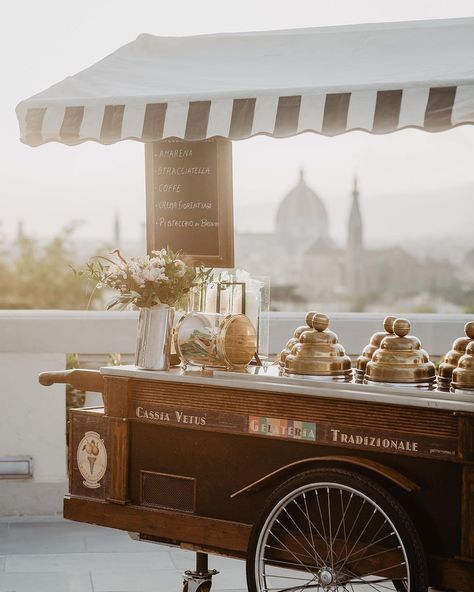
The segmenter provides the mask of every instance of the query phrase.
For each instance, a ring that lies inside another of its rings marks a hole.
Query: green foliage
[[[57,236],[44,245],[40,245],[38,241],[28,236],[23,236],[18,239],[9,253],[4,249],[0,250],[0,309],[86,309],[89,302],[93,285],[84,283],[70,269],[76,262],[69,243],[73,228],[68,226]],[[98,294],[91,299],[98,299]]]

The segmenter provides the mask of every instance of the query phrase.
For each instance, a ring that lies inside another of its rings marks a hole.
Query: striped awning
[[[200,140],[215,136],[238,140],[261,134],[277,137],[287,137],[307,131],[332,136],[352,130],[363,130],[373,133],[386,133],[409,127],[435,131],[445,130],[461,124],[474,123],[474,18],[361,25],[297,30],[163,38],[143,35],[89,68],[20,103],[17,108],[22,142],[32,146],[54,141],[72,145],[91,140],[109,144],[128,139],[151,142],[166,138]]]

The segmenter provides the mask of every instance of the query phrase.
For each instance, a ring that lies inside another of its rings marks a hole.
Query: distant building
[[[114,221],[113,236],[114,248],[116,248],[120,249],[122,245],[121,236],[121,231],[120,218],[118,213],[117,211],[115,212]]]
[[[400,246],[386,249],[369,249],[364,244],[364,226],[357,178],[354,178],[351,200],[351,207],[347,225],[347,240],[344,248],[338,247],[330,236],[328,214],[323,201],[313,189],[308,186],[301,169],[297,184],[283,198],[277,210],[274,233],[236,233],[236,266],[245,269],[255,275],[269,275],[277,298],[272,300],[277,309],[290,309],[296,300],[310,306],[320,306],[327,310],[361,310],[389,306],[421,294],[428,296],[438,289],[445,289],[452,284],[455,273],[448,263],[431,260],[421,261]]]
[[[356,176],[354,180],[352,195],[352,201],[348,224],[348,235],[346,251],[345,280],[345,286],[348,292],[356,300],[362,296],[365,290],[365,285],[364,278],[366,269],[365,264],[363,236],[363,225],[359,202],[359,194]]]
[[[308,263],[306,256],[316,243],[326,249],[337,249],[329,235],[329,221],[327,212],[324,204],[317,194],[306,184],[303,171],[301,169],[298,182],[283,198],[277,211],[274,233],[237,233],[235,238],[236,262],[237,267],[242,267],[256,275],[271,275],[273,285],[284,286],[289,285],[298,287],[304,274],[305,268]]]

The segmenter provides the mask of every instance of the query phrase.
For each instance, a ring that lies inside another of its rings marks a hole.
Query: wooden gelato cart
[[[67,382],[81,389],[103,392],[104,408],[70,411],[69,492],[64,501],[64,517],[133,532],[138,538],[198,550],[196,569],[186,575],[185,587],[189,592],[209,590],[213,573],[208,569],[206,552],[246,559],[250,591],[384,591],[427,592],[428,585],[468,592],[474,590],[474,399],[473,394],[341,381],[319,381],[281,374],[277,367],[240,372],[177,369],[166,372],[148,372],[125,366],[93,370],[43,373],[41,383]],[[261,134],[286,138],[305,131],[334,135],[351,130],[385,133],[408,127],[439,131],[474,122],[474,19],[449,20],[172,38],[144,35],[84,71],[23,102],[17,108],[23,142],[35,146],[51,141],[72,145],[89,140],[108,144],[131,138],[146,143],[148,250],[168,245],[183,250],[194,260],[218,267],[233,267],[231,141]],[[296,374],[306,367],[305,349],[294,342],[286,357]],[[426,362],[427,380],[432,382],[431,367]],[[405,340],[406,326],[397,338]]]
[[[251,374],[191,371],[147,372],[128,366],[104,368],[99,372],[79,370],[42,374],[42,383],[69,382],[78,388],[100,391],[104,397],[104,408],[70,411],[69,461],[70,491],[64,502],[64,517],[134,532],[143,540],[156,541],[202,551],[246,559],[250,590],[265,590],[273,581],[273,589],[367,590],[427,590],[427,575],[432,586],[470,592],[474,581],[474,396],[446,394],[357,384],[314,382],[278,376],[276,371],[257,369]]]

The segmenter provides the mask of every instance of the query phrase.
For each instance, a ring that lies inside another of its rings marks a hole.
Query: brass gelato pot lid
[[[280,367],[284,367],[285,361],[287,356],[291,351],[292,347],[297,343],[299,343],[299,339],[302,333],[312,328],[312,319],[317,312],[308,312],[305,319],[306,325],[301,326],[297,328],[294,332],[294,336],[288,341],[284,349],[280,352],[279,363]]]
[[[440,365],[438,371],[438,386],[442,389],[449,389],[451,382],[454,370],[458,365],[459,360],[464,354],[467,346],[472,339],[474,339],[474,322],[471,321],[465,324],[464,328],[465,336],[457,339],[453,342],[452,348],[445,356],[443,361]]]
[[[459,360],[458,365],[453,372],[452,385],[454,390],[474,390],[474,340],[471,340],[467,346],[464,355],[461,356]]]
[[[279,361],[279,365],[283,368],[286,360],[286,357],[290,354],[292,349],[295,344],[299,343],[299,339],[292,337],[287,343],[285,348],[281,351]]]
[[[382,339],[388,335],[393,334],[393,325],[396,319],[396,316],[386,316],[383,322],[384,331],[374,333],[371,338],[369,344],[364,348],[362,353],[358,358],[356,362],[356,372],[359,377],[365,374],[367,363],[371,360],[374,353],[380,346]]]
[[[234,315],[228,315],[221,323],[217,337],[217,351],[219,355],[226,363],[230,367],[245,367],[250,363],[255,354],[257,347],[257,336],[255,328],[248,317],[243,314],[238,314]]]
[[[422,349],[420,341],[417,337],[409,335],[411,327],[410,323],[407,319],[397,318],[393,325],[394,335],[389,335],[383,338],[378,349],[374,353],[371,360],[367,364],[365,378],[366,382],[409,384],[420,384],[431,385],[436,378],[435,366],[429,359],[427,352]]]
[[[297,328],[294,333],[294,337],[298,340],[303,332],[313,328],[312,324],[312,320],[315,315],[318,314],[314,311],[313,311],[306,313],[306,317],[305,319],[306,325],[303,325]]]
[[[352,376],[350,357],[346,355],[343,347],[339,342],[336,334],[328,330],[329,320],[326,315],[319,313],[308,313],[306,320],[308,325],[308,329],[299,335],[299,343],[293,345],[291,352],[286,356],[284,368],[285,374],[294,375],[338,377]]]

